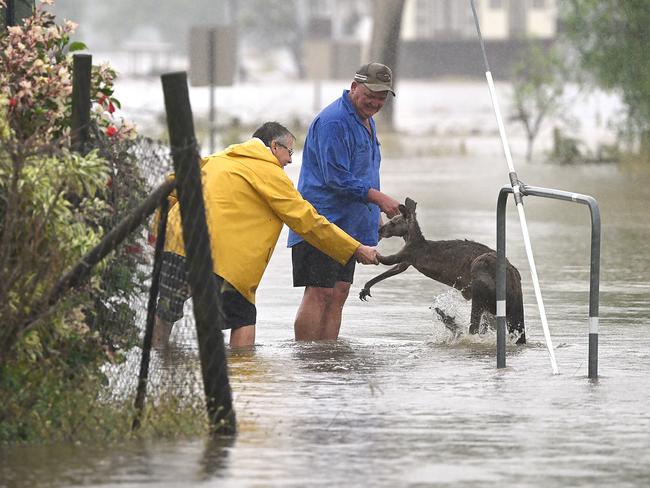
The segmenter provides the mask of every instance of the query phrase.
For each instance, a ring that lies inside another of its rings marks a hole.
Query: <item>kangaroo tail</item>
[[[460,327],[456,323],[455,318],[445,313],[444,311],[437,307],[434,307],[435,312],[436,312],[443,323],[447,329],[451,331],[452,333],[457,334],[460,332]]]

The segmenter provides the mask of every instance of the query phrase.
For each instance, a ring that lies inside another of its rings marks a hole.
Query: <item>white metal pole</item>
[[[552,369],[554,374],[559,374],[547,320],[531,245],[524,209],[523,200],[520,189],[519,181],[516,174],[502,118],[497,99],[494,84],[490,70],[485,49],[478,18],[474,4],[474,0],[470,0],[472,10],[485,64],[486,70],[485,74],[490,92],[491,99],[497,122],[504,153],[510,174],[509,174],[522,231],[526,253],[528,260],[536,298],[540,315],[548,352],[551,361]]]

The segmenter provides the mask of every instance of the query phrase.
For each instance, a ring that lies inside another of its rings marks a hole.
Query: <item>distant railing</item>
[[[559,190],[527,186],[520,182],[520,189],[522,196],[536,196],[574,202],[586,205],[590,208],[591,225],[590,293],[589,312],[589,335],[588,378],[598,378],[598,323],[600,259],[600,247],[601,225],[598,203],[593,197],[586,195]],[[506,296],[506,228],[505,207],[508,195],[513,192],[512,186],[507,185],[500,190],[497,206],[497,283],[496,295],[497,305],[497,368],[504,368],[506,364],[506,308],[505,304]]]

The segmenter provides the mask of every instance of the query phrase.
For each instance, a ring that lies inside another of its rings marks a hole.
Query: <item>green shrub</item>
[[[141,200],[148,190],[137,164],[134,126],[115,117],[119,102],[112,97],[115,73],[107,64],[92,68],[93,124],[98,128],[91,141],[95,149],[83,155],[70,152],[71,92],[71,52],[85,46],[68,39],[76,26],[71,21],[58,26],[53,16],[40,7],[23,25],[0,31],[0,318],[0,442],[30,442],[60,440],[107,439],[128,434],[133,416],[132,399],[110,401],[110,395],[102,395],[108,383],[105,365],[123,360],[120,352],[136,345],[139,332],[132,298],[143,291],[145,258],[139,250],[143,238],[136,233],[96,268],[88,282],[54,301],[52,292],[59,279]],[[200,424],[200,416],[191,415],[191,426]],[[194,412],[194,404],[181,406]],[[171,401],[168,408],[182,408]]]

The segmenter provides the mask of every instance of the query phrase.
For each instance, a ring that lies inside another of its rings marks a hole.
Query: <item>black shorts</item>
[[[162,319],[170,323],[174,323],[183,317],[183,309],[185,301],[190,298],[191,294],[190,288],[186,278],[185,257],[165,251],[162,258],[158,303],[156,313]],[[256,307],[247,300],[227,281],[215,274],[218,289],[221,293],[222,305],[225,316],[225,329],[233,329],[247,325],[254,325],[256,321]]]
[[[353,283],[354,272],[356,261],[353,256],[344,266],[308,243],[304,241],[292,246],[293,280],[294,287],[302,287],[307,286],[314,287],[333,288],[336,282],[340,281],[349,283]]]

